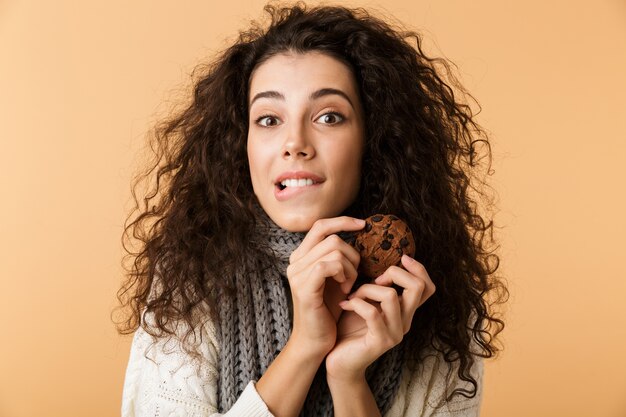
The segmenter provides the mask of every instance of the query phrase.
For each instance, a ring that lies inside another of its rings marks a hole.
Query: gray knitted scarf
[[[285,345],[290,335],[292,326],[292,301],[286,273],[290,254],[302,243],[305,233],[290,232],[280,228],[263,212],[261,224],[257,229],[260,239],[266,239],[274,256],[268,256],[264,265],[252,265],[246,260],[247,269],[235,273],[231,280],[236,289],[235,300],[220,293],[218,306],[220,317],[219,329],[220,345],[218,400],[219,412],[224,413],[232,407],[250,380],[259,380]],[[403,358],[403,342],[384,354],[367,369],[366,378],[382,415],[389,409],[397,391],[401,377]],[[332,400],[326,380],[326,366],[322,363],[311,385],[300,416],[334,416]]]

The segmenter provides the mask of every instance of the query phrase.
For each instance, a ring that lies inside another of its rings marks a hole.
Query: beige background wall
[[[260,17],[262,1],[228,0],[228,7],[207,1],[172,2],[166,1],[0,1],[0,405],[0,417],[117,416],[130,339],[117,336],[109,317],[121,277],[120,229],[130,204],[129,183],[144,136],[156,118],[175,102],[194,65],[226,44],[249,19]],[[503,355],[487,364],[483,417],[626,416],[626,271],[624,264],[626,225],[626,163],[626,2],[617,0],[561,1],[388,1],[350,2],[350,5],[375,6],[425,33],[429,50],[444,54],[458,65],[463,81],[484,108],[478,119],[491,133],[495,160],[493,183],[500,195],[498,221],[502,248],[502,272],[507,275],[511,291]]]

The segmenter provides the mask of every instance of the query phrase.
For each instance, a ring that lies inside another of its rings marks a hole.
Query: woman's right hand
[[[342,309],[337,305],[350,291],[357,277],[357,270],[360,260],[360,254],[352,247],[335,234],[342,231],[357,231],[364,227],[365,221],[342,215],[342,217],[320,219],[315,222],[299,246],[290,256],[290,263],[286,271],[293,299],[294,321],[290,342],[299,346],[300,351],[304,350],[310,355],[323,357],[334,347],[337,333],[336,324]]]

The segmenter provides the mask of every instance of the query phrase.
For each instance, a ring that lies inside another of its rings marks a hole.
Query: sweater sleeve
[[[250,381],[232,408],[224,414],[217,413],[217,405],[218,359],[214,331],[209,332],[200,347],[201,359],[194,361],[180,346],[177,340],[154,340],[141,326],[134,335],[127,367],[122,396],[122,417],[237,417],[241,416],[264,417],[274,417],[270,412],[255,388],[255,381]]]

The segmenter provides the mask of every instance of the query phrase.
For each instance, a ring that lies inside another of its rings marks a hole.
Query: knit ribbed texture
[[[254,397],[256,401],[246,402],[240,401],[235,403],[228,413],[235,415],[239,415],[249,417],[266,417],[271,414],[259,396],[254,386],[254,382],[250,381],[245,388],[244,394],[250,397]],[[260,404],[262,408],[259,408]]]
[[[250,265],[235,274],[232,281],[236,289],[236,296],[234,300],[220,293],[218,305],[220,316],[219,330],[220,346],[218,405],[220,413],[229,411],[251,380],[258,381],[286,344],[292,329],[292,303],[286,272],[291,253],[300,245],[306,234],[286,231],[278,226],[260,210],[261,221],[257,231],[262,239],[267,239],[275,257],[269,256],[264,267]],[[401,377],[403,358],[403,343],[383,355],[366,370],[366,377],[382,415],[388,410],[397,391]],[[334,416],[332,400],[326,380],[325,366],[323,362],[313,381],[302,410],[300,417]]]

